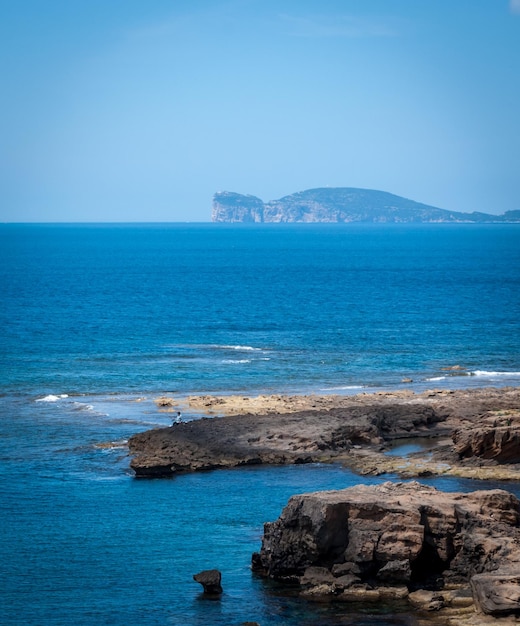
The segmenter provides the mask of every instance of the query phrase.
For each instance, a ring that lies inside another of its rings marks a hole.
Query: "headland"
[[[217,192],[214,196],[212,211],[212,222],[221,222],[272,223],[311,222],[342,223],[362,222],[383,223],[435,223],[452,222],[473,223],[518,222],[520,218],[520,211],[509,211],[502,215],[494,215],[477,212],[467,213],[446,210],[421,203],[394,194],[379,190],[345,187],[335,188],[327,187],[302,191],[265,203],[258,197],[226,191]]]

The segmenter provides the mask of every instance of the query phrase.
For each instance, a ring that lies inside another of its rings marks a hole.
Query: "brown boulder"
[[[520,614],[520,573],[512,574],[503,574],[492,572],[493,573],[478,574],[472,577],[471,584],[474,599],[479,608],[485,613],[497,616],[512,614]]]

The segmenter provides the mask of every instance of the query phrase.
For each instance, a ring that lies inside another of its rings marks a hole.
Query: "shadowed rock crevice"
[[[420,554],[412,566],[409,581],[411,589],[438,589],[443,586],[442,579],[442,575],[450,565],[442,560],[439,555],[437,549],[426,540],[423,545]]]

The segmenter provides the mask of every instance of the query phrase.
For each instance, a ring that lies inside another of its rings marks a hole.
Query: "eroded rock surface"
[[[455,449],[461,458],[476,457],[493,460],[501,464],[508,463],[520,463],[520,410],[499,410],[487,412],[472,429],[457,429],[453,434]]]
[[[339,461],[364,474],[396,473],[404,477],[449,473],[467,477],[504,479],[520,477],[520,469],[513,462],[519,450],[520,426],[520,388],[447,391],[435,390],[417,394],[407,390],[390,393],[359,394],[355,396],[288,396],[278,395],[250,397],[236,396],[199,396],[189,398],[182,409],[202,411],[213,417],[140,433],[130,438],[129,449],[134,458],[130,464],[137,476],[170,476],[179,472],[231,467],[247,464],[274,464]],[[384,455],[384,446],[402,437],[406,438],[423,437],[439,441],[438,445],[420,458],[416,456],[404,460]],[[495,428],[492,445],[477,445],[477,432]],[[164,397],[157,400],[162,410],[179,409],[178,399]],[[453,431],[455,442],[450,442]]]
[[[134,457],[130,465],[138,476],[167,476],[178,472],[203,470],[255,464],[283,464],[333,460],[356,446],[383,444],[385,437],[404,436],[412,431],[426,433],[446,416],[442,412],[421,404],[368,404],[360,406],[354,405],[323,410],[312,410],[280,414],[223,416],[187,422],[134,435],[129,441],[129,448]]]
[[[429,610],[436,610],[469,596],[468,589],[477,609],[492,615],[520,615],[520,501],[508,492],[500,490],[481,491],[470,493],[444,493],[416,482],[404,483],[387,483],[376,486],[358,486],[339,491],[320,492],[292,497],[277,521],[265,524],[261,550],[253,556],[253,569],[269,578],[298,581],[303,595],[310,598],[327,597],[341,601],[401,598],[413,592],[417,602],[418,590],[427,590]]]

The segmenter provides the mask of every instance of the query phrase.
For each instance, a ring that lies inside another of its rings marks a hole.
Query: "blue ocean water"
[[[250,574],[250,555],[259,548],[263,522],[275,519],[291,494],[300,492],[345,487],[365,479],[333,465],[243,469],[184,476],[172,480],[142,481],[133,479],[124,442],[133,432],[170,423],[170,415],[159,411],[152,400],[161,394],[305,392],[350,393],[380,389],[519,385],[520,381],[520,230],[517,225],[292,225],[156,224],[152,225],[0,225],[0,365],[0,508],[4,530],[0,542],[0,624],[13,624],[230,625],[253,619],[262,625],[413,624],[413,617],[393,606],[380,615],[362,614],[302,603]],[[210,566],[222,569],[225,594],[219,602],[204,601],[191,575]],[[432,483],[451,490],[481,488],[479,482],[437,480]],[[517,484],[506,487],[520,494]]]

